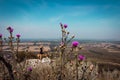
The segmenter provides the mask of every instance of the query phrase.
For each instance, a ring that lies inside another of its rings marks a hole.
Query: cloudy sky
[[[14,35],[18,33],[22,34],[22,38],[38,39],[51,38],[60,38],[61,34],[59,23],[61,22],[67,24],[68,24],[68,31],[70,31],[71,35],[74,34],[75,34],[77,39],[88,39],[107,40],[120,40],[120,0],[0,0],[0,33],[2,33],[5,37],[8,36],[8,31],[7,33],[6,29],[8,26],[12,26],[14,29]]]

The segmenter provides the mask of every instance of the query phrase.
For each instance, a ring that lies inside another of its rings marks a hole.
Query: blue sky
[[[76,38],[79,39],[88,39],[107,40],[120,40],[120,0],[0,0],[0,33],[4,33],[3,34],[5,37],[8,36],[8,31],[7,33],[6,29],[8,26],[12,26],[14,29],[14,35],[18,33],[22,34],[22,38],[42,39],[43,38],[60,38],[61,34],[59,23],[61,22],[67,24],[68,24],[68,31],[70,31],[71,35],[74,34],[75,34]]]

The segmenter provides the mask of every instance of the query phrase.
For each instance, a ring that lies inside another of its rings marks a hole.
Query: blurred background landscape
[[[120,41],[106,41],[90,40],[75,40],[80,42],[80,46],[84,47],[83,48],[79,53],[84,55],[89,59],[94,62],[100,63],[103,64],[114,65],[112,66],[108,66],[113,68],[111,69],[116,69],[114,68],[120,69]],[[41,45],[44,46],[44,52],[49,52],[47,51],[54,52],[54,48],[58,46],[59,46],[60,42],[60,40],[56,39],[51,39],[53,40],[49,39],[40,40],[30,39],[23,39],[19,44],[19,51],[24,51],[28,49],[28,51],[33,53],[38,54],[40,51],[40,47]],[[7,43],[4,43],[4,45],[3,50],[6,51],[10,51],[10,48]],[[71,47],[71,44],[68,44],[69,47]],[[13,44],[16,46],[16,43]],[[13,48],[16,49],[16,47]]]
[[[83,54],[90,61],[98,64],[99,68],[98,72],[101,72],[103,68],[109,72],[114,70],[117,69],[120,75],[120,1],[120,0],[0,0],[0,32],[3,36],[3,38],[8,38],[9,35],[6,29],[9,26],[13,27],[14,31],[13,37],[16,33],[21,35],[20,40],[19,47],[18,51],[20,52],[28,50],[28,52],[29,52],[36,55],[36,54],[40,53],[40,45],[44,46],[44,52],[47,53],[49,52],[54,53],[54,49],[55,47],[60,45],[62,35],[61,37],[60,23],[67,24],[67,26],[66,30],[70,31],[70,36],[75,35],[75,37],[72,41],[78,41],[82,47],[82,48],[79,52],[79,54]],[[10,46],[8,46],[7,42],[3,42],[3,51],[10,51]],[[16,51],[17,46],[17,42],[13,41],[14,48]],[[71,43],[67,45],[70,49]]]

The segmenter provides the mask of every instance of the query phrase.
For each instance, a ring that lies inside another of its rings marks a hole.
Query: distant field
[[[78,41],[80,42],[80,46],[84,47],[83,48],[79,53],[84,55],[90,60],[94,62],[96,62],[100,64],[104,63],[102,64],[104,64],[119,66],[120,68],[120,44],[119,44],[120,42],[118,41],[109,42],[107,41]],[[40,45],[43,45],[44,47],[44,51],[55,51],[53,50],[54,48],[54,47],[59,45],[59,41],[55,40],[51,41],[47,40],[49,41],[39,41],[21,42],[20,44],[19,51],[23,51],[27,49],[28,48],[30,52],[37,53],[39,53],[39,49]],[[8,48],[7,44],[4,45],[7,45],[2,48],[5,50],[9,50],[9,46]],[[13,44],[16,45],[16,43]],[[16,50],[16,47],[15,48]]]
[[[107,68],[114,69],[116,68],[120,70],[120,44],[112,43],[111,43],[103,42],[105,43],[101,42],[99,43],[87,43],[89,44],[85,43],[87,44],[81,44],[85,46],[83,47],[84,49],[80,51],[80,54],[83,54],[87,56],[89,60],[94,61],[92,62],[97,62],[100,66],[100,67],[104,68],[103,67]]]

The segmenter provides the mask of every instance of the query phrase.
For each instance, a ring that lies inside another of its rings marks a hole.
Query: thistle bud
[[[67,34],[70,34],[68,31]]]
[[[0,34],[0,38],[2,38],[2,34]]]

